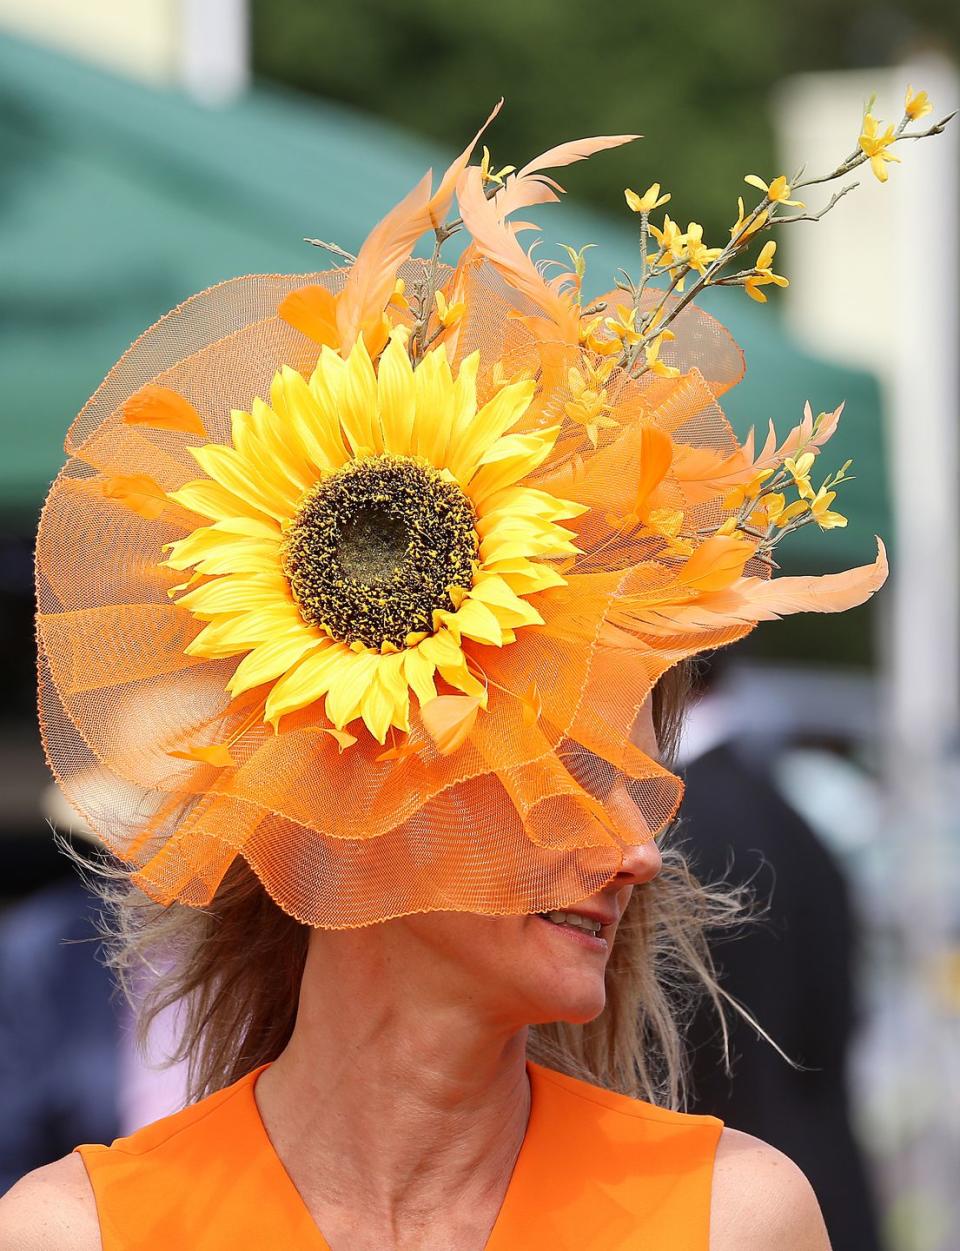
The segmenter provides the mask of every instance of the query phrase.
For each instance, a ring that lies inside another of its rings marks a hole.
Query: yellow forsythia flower
[[[643,336],[635,327],[635,322],[637,310],[634,306],[628,309],[621,304],[617,309],[617,318],[608,317],[604,321],[604,325],[623,343],[633,345],[640,341]]]
[[[763,209],[745,231],[739,239],[739,243],[744,243],[765,225],[769,216],[768,209]],[[743,197],[738,196],[738,218],[734,226],[730,228],[731,238],[737,238],[744,229],[749,214],[745,212]]]
[[[670,331],[662,331],[645,349],[645,354],[647,366],[655,375],[667,378],[672,378],[680,376],[680,369],[667,365],[659,359],[659,353],[664,339],[672,339],[676,336]]]
[[[722,249],[718,247],[707,247],[703,242],[703,228],[699,223],[689,222],[686,234],[687,260],[690,267],[702,275],[706,269],[721,253]]]
[[[908,85],[905,101],[905,114],[914,121],[933,111],[926,91],[921,91],[914,93],[912,87]]]
[[[659,241],[661,253],[673,259],[678,259],[683,255],[686,240],[677,223],[671,220],[666,213],[662,230],[651,224],[649,228],[651,234]],[[658,257],[654,254],[647,259],[654,262]]]
[[[455,325],[463,316],[465,309],[465,302],[459,301],[449,306],[443,292],[438,290],[435,295],[438,318],[443,328],[449,328]]]
[[[495,172],[490,169],[491,159],[488,147],[484,145],[480,168],[482,183],[487,184],[502,184],[505,176],[516,171],[516,167],[512,165],[505,165]]]
[[[629,188],[624,191],[626,202],[629,208],[636,213],[648,213],[668,202],[671,198],[670,194],[660,195],[660,186],[658,182],[651,185],[641,196]]]
[[[876,118],[869,111],[864,117],[862,133],[859,138],[859,146],[869,159],[872,170],[877,179],[882,182],[887,181],[888,175],[885,165],[886,161],[899,163],[899,158],[887,150],[895,138],[894,126],[889,125],[883,134],[879,134],[879,125]]]
[[[790,457],[784,458],[784,467],[791,475],[801,497],[812,501],[814,495],[809,476],[815,460],[815,454],[811,452],[806,452],[795,459]]]
[[[772,264],[777,245],[775,241],[770,240],[764,245],[758,257],[752,274],[747,277],[744,283],[744,287],[748,295],[753,299],[759,302],[766,302],[767,297],[760,288],[771,283],[780,287],[785,287],[789,285],[789,280],[784,276],[775,274],[772,269]]]
[[[620,423],[606,415],[612,407],[607,401],[607,390],[589,386],[587,378],[575,368],[568,370],[568,385],[573,399],[564,403],[564,411],[570,419],[584,426],[593,446],[597,446],[599,430],[603,428],[615,428]],[[590,382],[596,382],[598,375],[592,370]]]
[[[840,528],[847,526],[847,518],[838,512],[830,511],[830,506],[836,495],[836,491],[827,491],[825,487],[821,487],[816,496],[810,504],[810,510],[818,526],[822,529]]]
[[[770,201],[784,204],[789,206],[806,207],[803,202],[790,199],[791,188],[784,175],[780,175],[768,184],[761,178],[753,173],[744,177],[744,181],[748,184],[756,187],[763,192]]]
[[[409,307],[409,303],[405,295],[405,280],[398,278],[395,283],[394,290],[389,301],[390,306],[406,311]]]
[[[763,484],[773,475],[773,469],[765,469],[759,471],[749,482],[735,486],[726,494],[724,501],[724,507],[728,509],[739,509],[748,501],[756,498],[759,494]]]

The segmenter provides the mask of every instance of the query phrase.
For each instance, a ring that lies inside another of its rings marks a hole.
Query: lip
[[[577,943],[582,947],[601,954],[607,954],[610,948],[608,940],[602,933],[594,935],[583,930],[568,926],[555,924],[539,914],[533,914],[533,919],[538,920],[545,926],[561,937]],[[576,911],[574,915],[579,915],[602,922],[602,918],[591,913]],[[574,913],[572,909],[563,909],[562,911]]]
[[[620,917],[616,914],[608,914],[587,909],[566,907],[566,908],[549,909],[548,911],[561,911],[565,913],[582,917],[586,919],[598,922],[601,926],[605,928],[618,922]]]

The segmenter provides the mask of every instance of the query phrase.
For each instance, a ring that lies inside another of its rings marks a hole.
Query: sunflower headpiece
[[[641,271],[589,308],[580,303],[585,255],[567,248],[571,266],[549,279],[520,244],[511,214],[556,199],[559,187],[545,172],[633,138],[619,135],[562,145],[517,171],[470,163],[472,143],[432,189],[430,174],[373,230],[356,258],[323,274],[241,277],[192,297],[144,333],[115,366],[66,435],[66,462],[44,505],[37,550],[40,717],[49,762],[69,799],[156,901],[207,904],[237,855],[246,860],[281,907],[311,926],[347,928],[427,909],[526,914],[563,906],[599,889],[619,868],[624,838],[655,837],[677,811],[682,783],[630,740],[637,711],[662,673],[686,657],[742,639],[758,621],[797,611],[839,611],[864,601],[886,578],[883,548],[870,566],[820,578],[773,577],[775,544],[799,524],[842,525],[832,503],[846,467],[814,485],[812,469],[840,414],[806,414],[783,441],[739,445],[717,401],[743,374],[742,355],[724,328],[690,301],[705,282],[740,284],[756,299],[776,276],[768,243],[749,270],[723,271],[792,201],[785,179],[763,184],[760,205],[741,213],[725,248],[707,248],[697,225],[651,224],[661,189],[626,196],[641,225]],[[454,268],[441,261],[442,243],[460,231],[469,238]],[[436,241],[430,260],[410,259],[425,232]],[[637,805],[624,829],[622,792]]]

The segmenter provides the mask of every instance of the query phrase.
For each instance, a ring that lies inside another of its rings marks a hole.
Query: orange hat
[[[584,254],[571,253],[572,269],[548,280],[520,244],[509,214],[555,198],[559,187],[542,172],[627,140],[622,136],[562,145],[513,175],[470,163],[471,144],[432,192],[429,174],[372,232],[352,265],[313,275],[240,277],[192,297],[145,332],[116,365],[67,433],[66,462],[44,506],[37,548],[40,720],[49,762],[66,795],[156,901],[207,904],[236,856],[244,857],[281,908],[314,927],[353,927],[428,909],[527,914],[564,906],[599,889],[619,868],[623,839],[654,838],[677,811],[682,783],[631,743],[631,726],[656,680],[679,660],[742,638],[761,620],[796,611],[839,611],[864,601],[886,578],[883,550],[871,566],[821,578],[771,578],[771,547],[798,524],[842,525],[830,504],[843,471],[814,488],[810,472],[840,413],[806,415],[781,444],[739,445],[717,401],[742,375],[742,354],[722,326],[682,296],[645,283],[650,276],[706,275],[722,253],[666,220],[642,282],[587,310],[579,303]],[[455,269],[439,261],[439,244],[459,230],[471,237]],[[438,240],[431,261],[410,259],[424,232]],[[625,786],[638,807],[627,828],[616,792]],[[751,295],[773,273],[767,244]],[[755,213],[732,247],[759,230]],[[455,192],[461,219],[445,225]]]

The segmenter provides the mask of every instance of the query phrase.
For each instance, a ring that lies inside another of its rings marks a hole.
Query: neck
[[[524,1134],[529,1110],[529,1092],[525,1067],[526,1029],[499,1019],[467,992],[454,993],[439,980],[406,984],[402,964],[391,961],[389,941],[372,943],[370,931],[319,934],[310,946],[295,1029],[287,1048],[257,1084],[257,1098],[273,1144],[329,1242],[333,1229],[340,1229],[345,1244],[360,1247],[360,1216],[364,1238],[379,1229],[370,1245],[381,1247],[410,1245],[426,1247],[422,1230],[436,1230],[442,1213],[449,1220],[451,1194],[459,1197],[456,1209],[477,1225],[476,1244],[481,1247],[501,1205]],[[470,1245],[470,1231],[463,1229],[457,1246]]]

